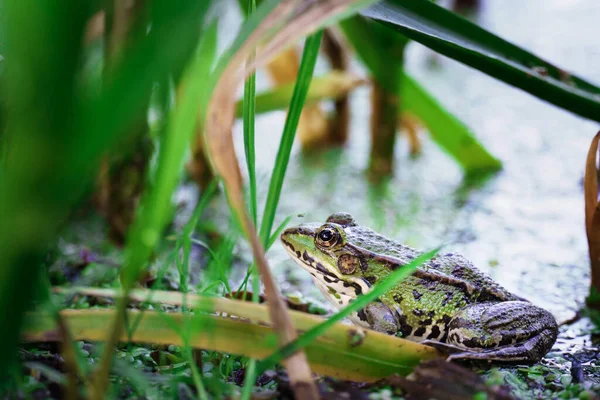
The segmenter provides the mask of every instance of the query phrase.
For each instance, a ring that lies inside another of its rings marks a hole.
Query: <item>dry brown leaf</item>
[[[235,115],[235,95],[237,88],[241,86],[246,76],[258,67],[264,65],[277,54],[303,36],[319,29],[321,25],[333,16],[341,13],[358,1],[346,0],[313,1],[297,0],[283,0],[266,16],[232,57],[216,84],[208,109],[206,124],[208,150],[216,171],[223,179],[232,209],[237,215],[250,244],[265,287],[265,293],[269,301],[271,317],[281,345],[296,339],[296,333],[269,268],[264,251],[252,222],[245,207],[240,169],[233,145],[232,131]],[[298,352],[284,362],[297,398],[316,398],[317,393],[304,352]],[[257,48],[255,62],[247,66],[246,61]]]
[[[598,186],[597,182],[598,176],[597,166],[598,144],[600,140],[600,131],[592,140],[587,156],[584,180],[585,208],[586,231],[589,237],[590,235],[592,219],[598,204]]]
[[[591,268],[591,288],[596,290],[600,294],[600,210],[598,199],[598,172],[597,165],[598,147],[600,139],[600,131],[593,139],[588,152],[586,163],[584,179],[585,215],[585,220]]]

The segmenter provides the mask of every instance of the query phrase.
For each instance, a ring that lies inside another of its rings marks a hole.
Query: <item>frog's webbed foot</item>
[[[478,352],[470,351],[457,352],[449,355],[447,360],[471,360],[494,361],[506,363],[533,363],[539,361],[546,353],[549,349],[548,344],[548,339],[551,334],[550,332],[544,332],[533,337],[522,343],[500,347],[493,349],[483,350]]]
[[[449,360],[484,360],[514,363],[524,363],[537,362],[549,351],[556,339],[558,328],[555,320],[549,312],[527,302],[519,301],[506,301],[508,302],[474,304],[460,311],[449,323],[445,350],[437,346],[441,350],[450,353]]]
[[[547,348],[546,341],[551,332],[544,332],[541,334],[533,337],[525,342],[491,349],[466,349],[457,345],[453,344],[439,342],[432,340],[426,340],[421,343],[435,348],[448,356],[445,360],[450,361],[456,360],[493,361],[507,363],[530,363],[539,360],[545,353]]]

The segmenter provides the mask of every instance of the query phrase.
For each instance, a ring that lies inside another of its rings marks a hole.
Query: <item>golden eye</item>
[[[334,228],[329,226],[325,226],[320,229],[316,236],[316,241],[319,246],[326,248],[331,248],[339,242],[340,237],[340,233]]]

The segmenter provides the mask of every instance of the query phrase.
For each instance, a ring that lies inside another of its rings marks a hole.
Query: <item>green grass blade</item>
[[[190,368],[192,377],[192,381],[195,385],[199,400],[207,400],[208,396],[202,380],[201,374],[193,357],[192,347],[190,342],[190,338],[193,333],[192,331],[194,328],[192,324],[191,313],[184,311],[188,308],[187,296],[182,303],[182,310],[185,310],[179,315],[181,316],[180,323],[169,314],[167,313],[159,312],[158,315],[164,320],[164,325],[170,327],[179,337],[183,346],[182,353],[184,359],[188,364]]]
[[[245,83],[244,100],[244,115],[243,119],[244,125],[244,144],[248,174],[249,187],[250,205],[250,213],[253,223],[257,224],[257,191],[256,182],[255,161],[256,157],[255,152],[255,80],[255,75],[253,72]]]
[[[213,196],[216,192],[217,186],[217,180],[211,181],[202,194],[194,211],[188,222],[184,225],[182,235],[187,237],[191,237],[202,214],[208,205],[209,202]]]
[[[502,165],[500,161],[488,152],[485,148],[462,122],[448,111],[415,80],[404,72],[402,76],[401,93],[403,111],[413,114],[425,124],[433,140],[452,157],[454,158],[467,174],[484,171],[494,171],[500,169]]]
[[[255,150],[255,124],[256,102],[256,75],[254,71],[247,79],[244,86],[243,115],[244,145],[248,175],[249,188],[250,216],[255,227],[258,219],[257,214],[257,190],[255,165],[256,161]],[[252,358],[248,363],[241,396],[242,400],[246,400],[250,398],[256,381],[256,361]],[[253,262],[249,267],[245,281],[247,282],[248,276],[252,274],[253,291],[252,294],[252,302],[259,303],[260,277],[256,267]],[[256,10],[256,0],[248,0],[247,16],[251,16]],[[249,64],[253,58],[252,55],[248,62]]]
[[[317,58],[323,31],[319,31],[306,39],[302,58],[291,102],[285,123],[283,132],[272,175],[260,229],[260,239],[265,246],[269,241],[277,207],[279,200],[288,163],[300,116],[312,77]]]
[[[217,272],[219,276],[221,282],[225,286],[227,293],[231,293],[231,289],[228,282],[225,272],[222,267],[221,262],[221,258],[219,254],[214,251],[205,243],[197,239],[193,238],[192,237],[191,242],[196,244],[206,249],[210,254],[212,258],[217,264]],[[207,288],[204,289],[207,290]]]
[[[600,122],[600,88],[593,85],[551,64],[529,52],[504,40],[467,20],[429,1],[399,0],[385,0],[362,11],[363,16],[379,21],[395,29],[402,34],[438,52],[521,89],[539,98],[579,115]]]
[[[189,272],[189,262],[192,245],[192,236],[197,224],[209,201],[215,193],[217,184],[216,180],[212,180],[203,193],[189,220],[183,227],[181,236],[178,239],[176,245],[176,255],[177,253],[176,262],[179,270],[180,278],[180,290],[183,292],[188,292]],[[180,251],[181,253],[181,257],[179,257]]]
[[[410,263],[395,271],[378,284],[368,293],[361,295],[357,299],[322,323],[313,327],[302,335],[296,340],[288,344],[261,361],[258,367],[258,374],[270,368],[292,354],[313,342],[318,337],[322,335],[336,323],[349,316],[352,312],[356,312],[368,305],[390,290],[405,278],[409,276],[421,265],[435,256],[439,249],[435,249],[419,256]]]
[[[244,146],[248,173],[250,204],[250,215],[255,226],[257,223],[257,203],[255,163],[255,124],[256,102],[256,74],[253,72],[247,79],[244,87],[243,110],[243,118]],[[248,15],[252,15],[256,10],[256,0],[248,0]]]

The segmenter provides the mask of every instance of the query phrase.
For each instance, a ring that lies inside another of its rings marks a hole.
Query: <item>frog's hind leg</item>
[[[506,362],[537,362],[548,352],[556,340],[557,332],[557,325],[555,320],[549,312],[524,301],[507,301],[509,302],[475,304],[462,310],[449,322],[445,347],[451,354],[448,359],[460,359],[483,360]]]

